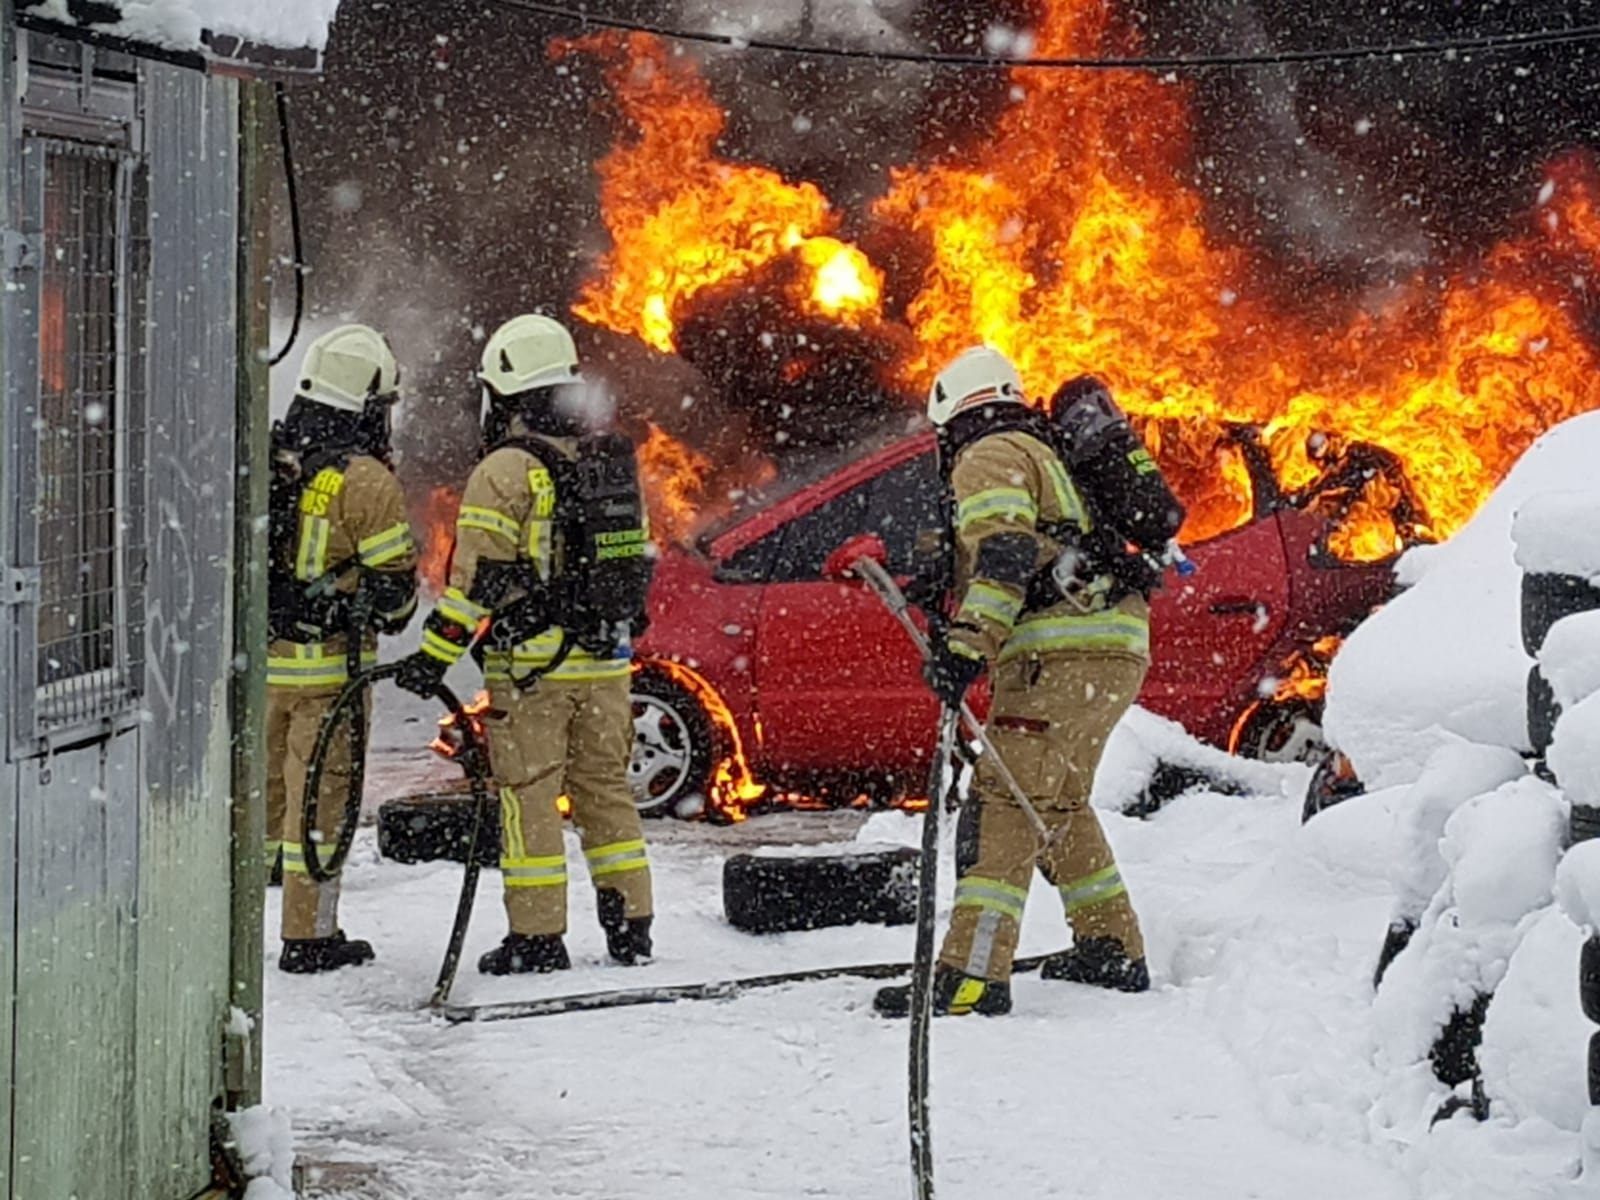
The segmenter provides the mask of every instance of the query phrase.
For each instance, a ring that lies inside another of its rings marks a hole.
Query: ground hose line
[[[372,684],[396,677],[403,667],[403,660],[353,673],[323,719],[308,765],[302,804],[303,853],[308,875],[320,883],[336,878],[346,861],[359,818],[364,781],[365,751],[365,693]],[[479,850],[493,805],[487,747],[455,693],[441,681],[433,683],[432,694],[450,712],[463,747],[457,758],[470,783],[473,800],[473,821],[465,871],[446,953],[428,1005],[435,1008],[446,1003],[459,964],[480,875]],[[322,859],[314,836],[318,799],[326,758],[340,723],[350,724],[352,759],[343,820],[331,854]]]

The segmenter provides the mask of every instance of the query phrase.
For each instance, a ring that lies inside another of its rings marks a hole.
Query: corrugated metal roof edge
[[[18,27],[71,39],[115,51],[205,72],[236,77],[294,79],[320,74],[322,64],[320,51],[306,47],[287,49],[251,41],[234,35],[202,31],[203,51],[181,50],[131,38],[89,21],[73,24],[18,10],[15,17]]]

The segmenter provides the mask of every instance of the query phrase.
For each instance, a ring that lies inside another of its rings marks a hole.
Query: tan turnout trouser
[[[1135,959],[1145,953],[1137,918],[1098,818],[1088,803],[1095,772],[1109,733],[1136,696],[1148,666],[1141,658],[1120,654],[1058,653],[1017,658],[993,668],[994,698],[986,729],[992,742],[1053,836],[1043,849],[1030,823],[986,758],[979,759],[973,795],[958,831],[958,876],[952,920],[939,959],[967,975],[998,981],[1009,979],[1031,876],[1036,865],[1061,894],[1066,916],[1078,937],[1114,937]]]
[[[319,885],[306,871],[303,844],[303,800],[307,771],[322,721],[338,695],[340,686],[328,688],[268,687],[267,723],[269,844],[280,829],[284,864],[282,934],[283,939],[327,938],[338,931],[337,909],[340,889],[338,878]],[[332,740],[323,770],[317,809],[319,858],[330,856],[345,808],[351,764],[347,729],[341,727]]]
[[[652,915],[651,879],[640,819],[626,779],[634,735],[628,675],[614,678],[585,681],[543,680],[526,692],[505,681],[490,684],[491,712],[485,715],[492,768],[501,792],[502,858],[505,904],[512,933],[528,935],[564,934],[567,923],[567,874],[559,796],[567,794],[595,889],[613,889],[623,897],[627,918]]]

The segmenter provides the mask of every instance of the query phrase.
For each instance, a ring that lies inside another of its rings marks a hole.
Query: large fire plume
[[[1189,181],[1190,88],[1156,73],[1013,70],[1011,101],[983,141],[892,171],[889,189],[867,212],[843,215],[815,185],[717,155],[724,118],[690,59],[643,35],[596,35],[554,50],[601,55],[624,130],[599,165],[604,220],[613,241],[573,305],[579,318],[697,360],[685,336],[707,305],[742,287],[781,297],[799,343],[779,346],[783,370],[805,374],[819,323],[839,331],[885,391],[914,402],[945,359],[981,339],[1015,359],[1032,394],[1047,398],[1064,379],[1088,371],[1108,380],[1190,508],[1184,540],[1201,540],[1249,519],[1253,493],[1234,431],[1250,426],[1288,494],[1314,484],[1328,467],[1312,450],[1322,434],[1371,447],[1399,466],[1401,478],[1378,472],[1344,508],[1336,550],[1352,559],[1386,559],[1410,536],[1444,536],[1461,526],[1540,431],[1596,404],[1596,351],[1581,332],[1589,312],[1588,281],[1600,259],[1600,173],[1581,155],[1552,163],[1521,227],[1487,254],[1423,269],[1381,295],[1333,300],[1285,295],[1265,257],[1207,227],[1203,198]],[[1052,0],[1040,14],[1033,38],[1039,56],[1138,53],[1137,41],[1106,0]],[[674,484],[673,528],[691,521],[696,492]],[[863,247],[894,247],[892,266],[876,264]]]

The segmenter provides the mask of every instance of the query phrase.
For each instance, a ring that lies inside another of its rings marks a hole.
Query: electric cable
[[[281,82],[274,85],[277,116],[290,219],[293,252],[294,290],[294,307],[291,327],[286,342],[268,361],[269,366],[276,366],[287,357],[295,343],[303,317],[305,264],[296,176],[291,145],[288,102],[285,85]]]
[[[499,6],[602,29],[651,34],[669,40],[731,49],[752,50],[806,57],[983,69],[1008,68],[1072,70],[1163,70],[1226,69],[1257,66],[1455,55],[1477,51],[1496,52],[1600,40],[1600,22],[1555,29],[1476,34],[1432,40],[1261,52],[1187,55],[1018,57],[1003,55],[869,49],[790,42],[778,39],[682,29],[611,16],[540,0],[491,0]]]

